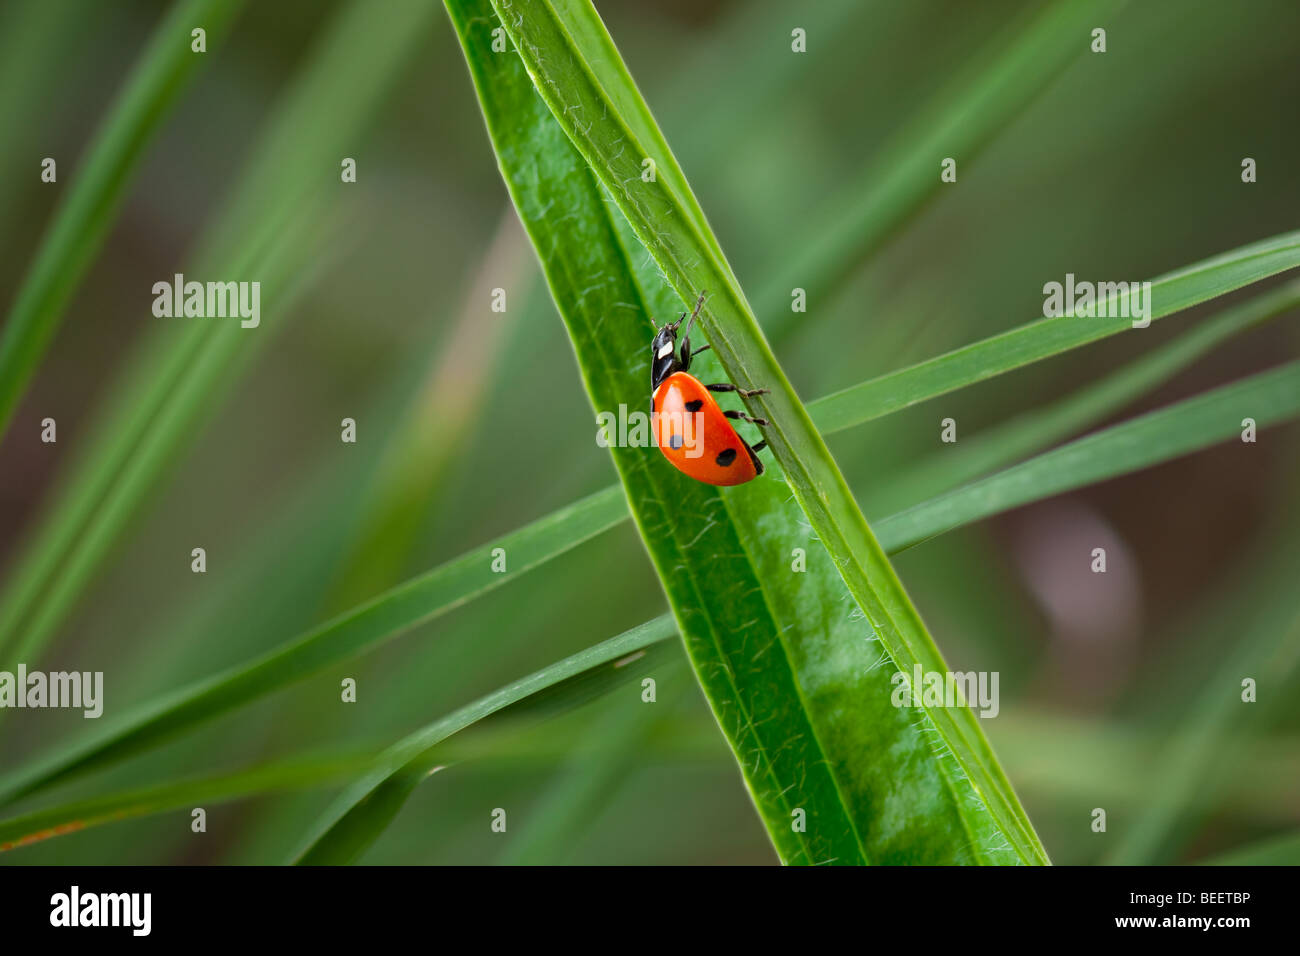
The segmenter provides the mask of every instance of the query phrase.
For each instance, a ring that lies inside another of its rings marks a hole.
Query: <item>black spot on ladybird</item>
[[[685,405],[686,410],[693,413],[701,410],[703,406],[703,400],[699,399],[686,402]]]
[[[731,465],[735,460],[737,456],[737,451],[733,448],[728,448],[718,454],[715,459],[716,463],[720,466],[726,467]]]
[[[683,436],[676,434],[672,434],[669,438],[668,446],[674,450],[679,450],[683,445]]]

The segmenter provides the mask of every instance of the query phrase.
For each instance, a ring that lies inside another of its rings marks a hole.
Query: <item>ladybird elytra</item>
[[[651,348],[652,428],[656,444],[670,463],[688,476],[713,485],[730,486],[746,483],[762,474],[764,467],[757,453],[766,446],[765,440],[751,446],[733,427],[732,420],[744,420],[761,428],[769,423],[736,410],[722,410],[712,393],[733,392],[746,397],[766,393],[767,389],[743,389],[731,383],[705,384],[689,373],[692,356],[708,349],[706,345],[692,352],[689,337],[691,328],[706,299],[702,292],[678,345],[677,333],[686,315],[656,331]]]

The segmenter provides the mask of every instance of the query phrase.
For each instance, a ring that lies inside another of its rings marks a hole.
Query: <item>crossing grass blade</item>
[[[255,767],[175,781],[65,803],[0,820],[0,852],[107,823],[189,807],[296,789],[314,789],[363,775],[368,779],[380,768],[392,769],[395,755],[409,761],[424,758],[424,752],[454,734],[492,717],[542,717],[584,703],[633,678],[668,657],[653,650],[676,634],[670,617],[665,616],[551,665],[506,686],[432,724],[379,755],[361,751],[288,757]],[[346,831],[357,835],[360,826],[353,815],[344,826],[324,825],[310,855],[317,861],[335,852],[335,839]],[[382,823],[375,821],[373,836],[382,831]],[[414,783],[428,773],[415,773]]]
[[[90,739],[52,752],[37,765],[0,780],[0,805],[78,774],[124,759],[254,699],[305,678],[331,664],[348,659],[508,581],[614,525],[626,514],[617,489],[611,489],[509,534],[407,582],[244,665],[240,665],[150,702]],[[492,571],[493,549],[500,547],[510,556],[507,573]]]
[[[1120,369],[1047,406],[1028,409],[1006,423],[987,430],[903,469],[896,477],[888,477],[873,498],[888,504],[909,499],[926,498],[988,473],[1064,439],[1115,412],[1170,379],[1232,338],[1300,306],[1300,282],[1293,281],[1261,294],[1218,315]]]
[[[182,807],[280,791],[322,786],[392,765],[387,751],[379,758],[363,753],[290,758],[261,767],[167,783],[54,806],[0,821],[0,852],[105,823]],[[557,696],[566,705],[608,691],[631,675],[604,668],[610,647],[626,656],[672,638],[677,630],[667,614],[621,636],[542,669],[524,681],[528,690],[509,709],[526,712],[530,697],[533,710],[554,707]],[[1014,766],[1029,754],[1041,754],[1045,737],[1075,739],[1072,746],[1101,745],[1108,755],[1126,754],[1113,768],[1119,794],[1126,785],[1121,770],[1138,766],[1139,754],[1127,738],[1097,740],[1095,732],[1084,733],[1081,727],[1057,726],[1039,719],[1014,721],[1003,733]],[[1215,701],[1222,695],[1210,689],[1206,706],[1197,709],[1207,715],[1178,737],[1167,767],[1150,775],[1166,790],[1184,788],[1196,777],[1207,734],[1214,733],[1226,714]],[[1222,668],[1226,686],[1235,684],[1240,673],[1261,671],[1261,662],[1269,655],[1269,636],[1287,632],[1266,626],[1257,628],[1251,644]],[[350,859],[360,855],[392,816],[360,811],[363,801],[358,789],[347,811],[353,841]],[[1285,837],[1276,843],[1269,841],[1210,863],[1249,862],[1257,853],[1261,860],[1287,858],[1294,848]],[[430,766],[430,759],[457,760],[475,757],[474,749],[458,752],[439,747],[436,753],[424,754],[405,771],[412,788],[424,777],[414,768]],[[1086,758],[1080,767],[1064,760],[1048,772],[1055,787],[1081,786],[1080,773],[1089,781]],[[1175,807],[1206,804],[1211,795],[1197,792],[1195,801],[1167,794],[1154,802],[1150,817],[1165,822]],[[322,860],[340,834],[330,835],[331,823],[341,816],[337,808],[328,817],[319,841]],[[575,661],[591,663],[581,697],[575,693]],[[562,792],[567,796],[584,793],[591,781],[575,778],[568,780]],[[463,725],[469,726],[493,710],[479,703],[457,714],[478,716]],[[516,691],[505,687],[484,700],[510,700]],[[1276,592],[1276,582],[1264,581],[1255,589],[1263,597]],[[1146,835],[1155,825],[1145,821],[1132,832]],[[448,719],[433,725],[444,729],[459,722]],[[527,855],[528,841],[511,852]],[[533,841],[546,838],[550,830],[530,836]],[[537,859],[554,859],[554,853],[542,853]],[[1129,788],[1131,797],[1148,791]],[[381,778],[398,777],[400,768]]]
[[[1029,460],[993,476],[955,490],[893,516],[881,523],[881,532],[894,551],[902,551],[934,535],[1020,505],[1184,455],[1242,433],[1245,419],[1252,419],[1259,429],[1295,418],[1300,412],[1300,362],[1292,362],[1197,396],[1086,437]]]
[[[36,767],[0,780],[0,802],[7,802],[68,777],[126,757],[251,700],[306,677],[330,663],[345,660],[496,587],[617,524],[628,516],[621,489],[612,487],[490,543],[386,593],[264,657],[187,688],[147,706],[92,741],[58,752]],[[952,529],[1029,502],[1175,458],[1238,434],[1243,417],[1253,417],[1259,429],[1300,416],[1300,363],[1290,363],[1102,431],[910,509],[876,521],[882,546],[892,554]],[[508,574],[490,573],[491,554],[499,546],[512,556]]]
[[[621,523],[629,514],[621,488],[609,488],[480,547],[392,590],[254,661],[205,680],[146,705],[105,733],[55,752],[39,764],[0,779],[0,805],[142,751],[247,702],[303,679],[332,663],[354,657],[399,634],[514,579],[542,563]],[[1250,410],[1260,428],[1300,415],[1300,374],[1292,363],[1094,434],[909,510],[876,520],[882,546],[891,554],[975,520],[1073,488],[1154,465],[1237,434],[1243,408]],[[491,573],[491,553],[501,547],[512,557],[506,573]]]
[[[318,824],[308,845],[294,861],[304,865],[345,864],[357,859],[392,820],[415,787],[433,771],[440,761],[438,745],[450,736],[487,717],[523,707],[553,710],[589,700],[611,687],[635,677],[660,659],[647,653],[675,633],[672,620],[664,616],[576,654],[507,685],[404,738],[379,757],[368,771],[342,794]]]
[[[1065,315],[1042,319],[827,396],[819,402],[815,422],[826,432],[847,428],[1116,334],[1140,335],[1126,307],[1132,304],[1130,297],[1121,293],[1105,299],[1110,318]],[[1237,248],[1151,280],[1150,319],[1154,321],[1300,265],[1300,230]]]

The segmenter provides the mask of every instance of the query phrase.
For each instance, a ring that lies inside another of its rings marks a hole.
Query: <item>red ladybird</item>
[[[689,476],[712,485],[728,486],[742,484],[762,474],[765,468],[756,453],[766,447],[766,440],[751,446],[736,432],[729,420],[744,420],[759,426],[767,426],[767,420],[753,418],[739,411],[721,409],[710,392],[735,392],[745,397],[767,393],[767,389],[746,390],[729,383],[705,385],[688,373],[692,356],[711,347],[706,345],[692,353],[689,341],[690,329],[706,297],[701,294],[683,336],[680,352],[676,348],[677,329],[686,318],[686,313],[657,332],[652,343],[652,390],[653,429],[656,443],[670,463]]]

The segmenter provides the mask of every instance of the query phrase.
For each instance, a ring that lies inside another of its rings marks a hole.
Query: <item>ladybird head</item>
[[[676,371],[688,369],[690,360],[689,337],[692,326],[700,311],[705,300],[705,293],[701,292],[684,333],[680,360],[677,355],[677,333],[680,326],[687,318],[687,314],[683,312],[677,321],[666,324],[663,328],[658,330],[652,341],[652,389],[656,389],[663,380]]]
[[[676,370],[679,364],[676,355],[677,331],[678,323],[669,323],[657,332],[652,341],[652,388],[657,388],[659,384]]]

